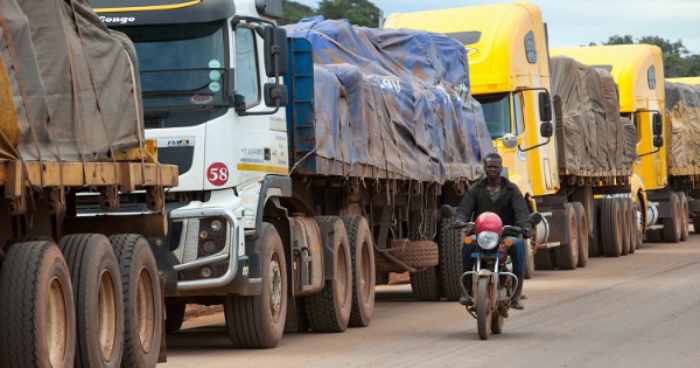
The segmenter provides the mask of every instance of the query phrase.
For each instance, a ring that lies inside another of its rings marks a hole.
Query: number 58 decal
[[[228,168],[225,163],[220,162],[216,162],[209,165],[207,169],[207,178],[210,183],[215,186],[222,186],[226,184],[228,180],[229,176],[229,172]]]

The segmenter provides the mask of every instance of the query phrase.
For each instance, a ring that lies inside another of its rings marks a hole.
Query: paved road
[[[223,317],[218,314],[186,322],[186,330],[169,338],[170,350],[169,362],[158,367],[174,368],[185,367],[217,368],[222,367],[423,367],[485,367],[488,363],[508,367],[700,367],[700,236],[692,236],[689,242],[678,244],[647,244],[633,255],[616,259],[609,258],[593,259],[586,268],[573,271],[538,271],[536,278],[526,283],[526,310],[513,313],[506,323],[504,335],[494,336],[488,341],[478,341],[475,321],[456,303],[430,303],[413,301],[408,286],[389,287],[381,290],[374,319],[369,328],[352,329],[342,334],[287,334],[278,349],[259,351],[229,349],[223,326]]]

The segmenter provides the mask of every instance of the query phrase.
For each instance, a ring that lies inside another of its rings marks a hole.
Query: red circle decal
[[[207,178],[210,183],[215,186],[221,186],[227,183],[229,176],[229,171],[225,163],[219,162],[214,163],[210,164],[207,170]]]

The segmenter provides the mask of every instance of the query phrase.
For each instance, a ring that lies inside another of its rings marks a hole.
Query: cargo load
[[[667,121],[670,121],[671,127],[671,141],[667,143],[670,145],[669,166],[672,170],[696,168],[700,165],[700,90],[696,87],[679,83],[672,83],[667,81],[665,85],[666,104]]]
[[[325,20],[317,16],[287,27],[289,36],[303,38],[309,41],[313,50],[315,120],[311,129],[305,134],[296,131],[294,137],[294,161],[304,161],[299,166],[297,173],[407,179],[442,183],[452,180],[474,180],[481,175],[481,158],[493,149],[480,104],[470,96],[467,55],[463,45],[449,37],[425,32],[401,30],[381,30],[352,26],[347,21]],[[303,124],[292,122],[298,130]]]
[[[112,152],[138,146],[143,140],[143,127],[137,63],[133,46],[124,35],[106,28],[85,1],[27,1],[8,0],[0,2],[0,124],[0,160],[89,161],[110,159]]]
[[[610,73],[605,70],[584,65],[569,57],[553,57],[550,62],[552,73],[552,92],[561,98],[563,116],[557,128],[562,134],[557,134],[560,141],[559,159],[560,172],[564,175],[587,177],[594,177],[628,175],[632,173],[632,165],[636,157],[636,130],[629,120],[619,116],[619,99],[616,85]]]

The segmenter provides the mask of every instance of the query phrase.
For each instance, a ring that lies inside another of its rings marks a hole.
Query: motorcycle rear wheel
[[[491,332],[492,324],[492,320],[491,299],[489,289],[490,285],[489,278],[483,277],[478,279],[477,300],[477,321],[479,337],[483,340],[487,340]]]

